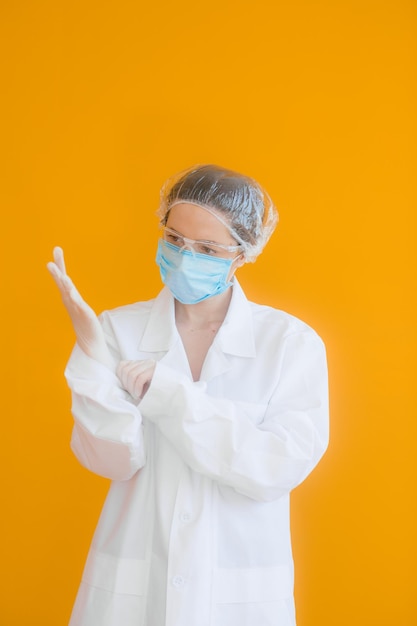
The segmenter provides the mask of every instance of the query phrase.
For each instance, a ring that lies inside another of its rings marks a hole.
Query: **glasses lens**
[[[231,246],[232,250],[229,250],[230,246],[204,241],[185,238],[176,232],[166,227],[164,229],[164,240],[180,248],[184,247],[196,253],[223,258],[231,258],[234,254],[234,248],[239,249],[239,246]]]
[[[163,234],[165,242],[166,241],[174,245],[182,248],[185,244],[184,239],[178,234],[171,230],[167,228],[164,228]]]

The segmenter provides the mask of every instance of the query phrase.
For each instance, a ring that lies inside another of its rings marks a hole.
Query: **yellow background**
[[[310,323],[323,337],[328,347],[332,416],[331,447],[319,467],[292,496],[298,626],[413,626],[417,625],[416,576],[416,319],[415,315],[416,233],[416,8],[413,0],[214,0],[98,1],[3,1],[0,6],[1,78],[1,162],[0,166],[2,314],[2,405],[1,626],[66,625],[91,537],[108,484],[80,467],[68,448],[71,429],[70,398],[62,375],[74,338],[54,284],[45,267],[54,245],[64,246],[69,272],[96,311],[154,296],[161,286],[154,258],[158,233],[155,215],[160,185],[168,175],[198,162],[214,162],[256,177],[269,190],[281,213],[281,223],[261,259],[239,272],[248,297],[286,310]]]

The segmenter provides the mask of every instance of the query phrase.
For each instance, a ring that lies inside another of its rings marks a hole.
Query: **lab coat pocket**
[[[219,568],[215,571],[213,591],[215,603],[235,603],[268,602],[285,599],[292,596],[292,580],[290,575],[289,568],[285,565],[276,566],[257,568]]]
[[[236,401],[235,404],[239,414],[239,412],[247,417],[255,424],[260,424],[263,420],[265,416],[268,405],[263,403],[246,402],[242,401]]]
[[[215,626],[253,626],[253,624],[262,624],[262,626],[295,626],[295,621],[288,608],[292,601],[292,579],[287,565],[259,568],[220,568],[215,571],[213,589],[213,608],[211,624]]]
[[[87,560],[83,575],[82,581],[92,586],[100,588],[118,594],[124,594],[141,596],[146,594],[149,565],[148,561],[140,559],[119,558],[111,555],[91,550]]]

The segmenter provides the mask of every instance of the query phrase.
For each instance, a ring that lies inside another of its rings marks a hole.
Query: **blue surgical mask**
[[[193,252],[187,249],[182,249],[161,239],[158,244],[156,262],[159,267],[162,280],[179,302],[186,304],[195,304],[208,298],[222,293],[231,286],[233,282],[226,282],[234,259],[226,259]]]

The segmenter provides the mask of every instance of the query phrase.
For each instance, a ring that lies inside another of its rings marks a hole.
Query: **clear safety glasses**
[[[180,248],[187,248],[196,253],[219,257],[222,258],[231,258],[231,253],[239,251],[242,249],[242,245],[234,245],[230,246],[210,241],[202,240],[196,240],[185,237],[174,230],[164,226],[163,231],[163,239],[167,242]]]

